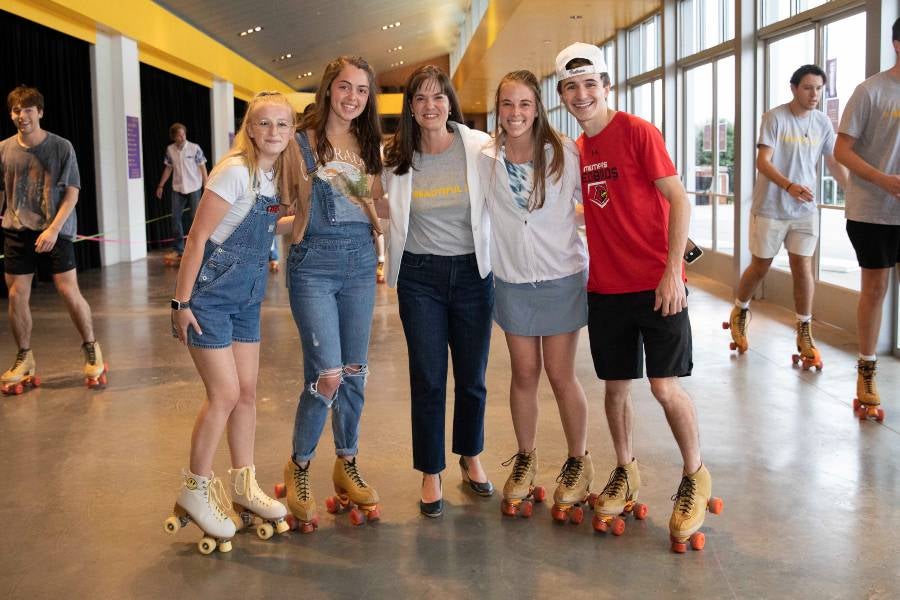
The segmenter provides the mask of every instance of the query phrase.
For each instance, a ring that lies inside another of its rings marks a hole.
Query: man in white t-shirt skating
[[[759,172],[754,186],[749,233],[749,245],[752,256],[751,263],[742,275],[729,321],[725,326],[730,327],[733,340],[732,347],[742,353],[748,349],[747,333],[749,306],[753,293],[767,273],[782,245],[788,250],[796,314],[796,343],[798,352],[793,358],[795,364],[802,362],[804,370],[813,367],[821,369],[823,363],[812,337],[811,326],[814,285],[812,258],[818,242],[819,219],[815,198],[817,169],[820,157],[824,157],[829,170],[840,186],[846,189],[848,173],[833,157],[835,133],[828,117],[816,108],[827,79],[825,72],[816,65],[804,65],[796,70],[790,80],[792,100],[763,114],[760,130],[756,165]]]
[[[164,159],[164,170],[155,194],[158,199],[162,199],[164,186],[171,174],[172,180],[171,201],[173,234],[174,238],[173,252],[165,258],[170,262],[178,262],[184,250],[184,238],[189,231],[199,203],[202,189],[206,184],[207,177],[206,158],[198,144],[188,141],[186,137],[186,127],[180,123],[173,123],[168,130],[173,143],[167,147]]]

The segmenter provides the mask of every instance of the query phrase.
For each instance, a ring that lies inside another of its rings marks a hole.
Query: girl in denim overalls
[[[317,524],[316,505],[310,486],[309,465],[330,411],[337,458],[332,472],[336,495],[325,500],[330,513],[353,507],[350,516],[355,525],[378,517],[378,494],[359,474],[356,459],[365,381],[368,373],[367,356],[374,301],[376,258],[373,235],[380,232],[372,198],[381,195],[380,125],[375,102],[375,76],[370,66],[360,57],[339,57],[326,67],[313,110],[306,111],[296,140],[303,153],[305,186],[298,198],[290,251],[287,261],[287,277],[292,312],[301,337],[305,382],[299,400],[294,427],[292,455],[284,470],[288,506],[304,532],[312,532]]]
[[[200,541],[200,551],[207,553],[218,547],[227,553],[237,525],[228,515],[233,503],[248,524],[254,514],[265,521],[256,529],[261,538],[271,537],[274,525],[280,533],[287,530],[285,506],[263,494],[256,481],[252,457],[256,419],[255,404],[259,357],[260,307],[266,289],[268,256],[279,216],[299,191],[299,153],[291,138],[295,131],[292,108],[283,94],[263,92],[252,98],[230,153],[211,173],[188,237],[172,302],[172,334],[188,346],[192,359],[206,387],[206,398],[193,429],[189,470],[184,472],[184,482],[174,508],[175,515],[166,522],[166,529],[173,533],[193,519],[207,536]],[[231,453],[231,499],[211,470],[214,454],[226,425]],[[282,227],[289,230],[289,218]]]

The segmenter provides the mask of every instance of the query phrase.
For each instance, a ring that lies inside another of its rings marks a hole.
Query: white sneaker
[[[228,469],[231,480],[231,491],[234,504],[256,514],[263,519],[275,521],[283,519],[287,513],[285,506],[276,500],[266,495],[259,487],[255,475],[255,466],[251,465],[235,469]]]
[[[220,539],[230,539],[235,535],[236,529],[235,523],[229,518],[228,511],[230,505],[223,483],[213,474],[208,478],[184,470],[184,482],[177,500],[176,504],[186,511],[193,521],[209,536]]]

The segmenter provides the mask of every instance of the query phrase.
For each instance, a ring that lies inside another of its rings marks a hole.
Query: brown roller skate
[[[27,387],[39,387],[41,382],[39,376],[36,375],[36,364],[31,349],[20,349],[17,353],[16,359],[13,366],[0,376],[0,391],[6,395],[18,395],[23,393]]]
[[[711,496],[711,476],[705,466],[701,465],[696,473],[683,476],[677,492],[672,498],[674,505],[669,524],[671,548],[675,553],[685,553],[689,542],[692,549],[701,551],[705,545],[705,535],[699,530],[703,523],[707,509],[714,514],[720,514],[723,508],[722,499]]]
[[[350,519],[353,525],[362,525],[365,521],[374,522],[380,518],[380,513],[378,505],[379,497],[376,491],[370,486],[366,482],[359,473],[355,457],[348,461],[341,457],[337,457],[333,468],[333,481],[336,495],[326,498],[326,507],[329,513],[335,514],[344,512],[349,510]]]
[[[804,371],[814,367],[817,371],[821,371],[824,365],[819,351],[816,347],[811,333],[811,322],[798,322],[796,326],[797,332],[796,336],[797,354],[792,354],[792,361],[794,365],[800,364]]]
[[[623,516],[630,512],[639,520],[646,518],[648,511],[647,505],[637,502],[641,480],[636,459],[629,464],[622,466],[617,466],[612,472],[607,483],[602,492],[594,497],[592,505],[595,512],[592,522],[594,529],[599,532],[611,531],[616,536],[623,535],[626,525]]]
[[[166,266],[173,267],[179,267],[182,259],[182,255],[174,251],[171,251],[165,255],[163,259]]]
[[[377,263],[376,272],[376,282],[380,284],[384,284],[386,280],[384,271],[385,267],[385,262],[382,260]]]
[[[859,420],[873,419],[880,423],[884,420],[885,412],[880,406],[880,397],[877,389],[875,377],[877,368],[877,360],[870,360],[858,359],[857,397],[853,400],[853,410]]]
[[[533,514],[533,502],[543,502],[546,492],[544,486],[535,486],[534,482],[538,467],[537,453],[535,449],[530,452],[520,452],[502,463],[502,467],[512,465],[512,470],[503,488],[503,498],[501,504],[501,510],[504,515],[511,516],[520,515],[526,519]]]
[[[287,516],[286,521],[292,530],[298,529],[303,533],[311,533],[318,527],[318,516],[316,512],[316,503],[310,487],[309,472],[309,462],[304,469],[297,465],[291,458],[285,466],[284,471],[284,483],[276,484],[274,491],[277,498],[286,498],[288,507],[291,514]]]
[[[729,321],[722,324],[723,329],[730,329],[732,340],[730,347],[731,350],[736,350],[741,354],[745,353],[749,348],[749,344],[747,336],[747,330],[750,317],[750,313],[749,309],[743,309],[734,305],[730,314]]]
[[[576,525],[582,522],[584,515],[583,505],[587,502],[594,472],[589,452],[580,457],[569,457],[564,464],[560,473],[557,478],[559,484],[554,493],[554,504],[550,513],[554,520],[561,523],[568,521]]]
[[[86,387],[91,388],[102,388],[106,386],[108,381],[108,365],[103,361],[103,357],[99,343],[95,341],[82,343],[82,349],[85,358],[84,373]]]

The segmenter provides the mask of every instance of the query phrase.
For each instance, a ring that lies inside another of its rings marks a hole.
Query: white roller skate
[[[287,511],[284,505],[263,493],[256,480],[255,473],[255,466],[251,465],[235,469],[229,469],[231,483],[232,505],[234,511],[240,520],[240,528],[254,526],[259,538],[265,540],[271,538],[276,531],[280,534],[287,532],[289,527],[285,520]],[[254,517],[260,522],[255,524]]]
[[[209,478],[194,474],[185,469],[183,484],[173,510],[174,514],[165,521],[164,526],[168,533],[173,534],[193,521],[206,534],[198,543],[198,549],[203,554],[210,554],[218,547],[219,551],[224,553],[232,550],[231,539],[236,531],[236,525],[228,514],[229,502],[222,482],[212,474]]]

